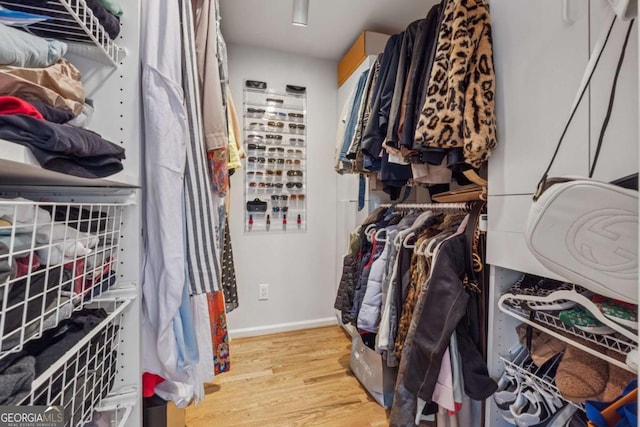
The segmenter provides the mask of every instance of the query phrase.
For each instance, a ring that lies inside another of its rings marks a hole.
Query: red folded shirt
[[[27,115],[44,121],[44,118],[40,112],[31,104],[19,98],[12,96],[0,96],[0,114],[7,114],[5,115],[16,114]]]

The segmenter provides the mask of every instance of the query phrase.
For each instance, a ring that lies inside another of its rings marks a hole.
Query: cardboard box
[[[363,31],[349,50],[339,62],[337,71],[338,77],[338,86],[342,85],[369,55],[377,55],[383,52],[387,41],[390,36],[386,34],[370,31]]]

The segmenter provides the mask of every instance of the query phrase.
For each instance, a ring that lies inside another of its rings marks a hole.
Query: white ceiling
[[[409,23],[425,17],[429,9],[438,0],[310,0],[308,27],[299,27],[290,25],[293,0],[220,0],[223,35],[227,43],[269,48],[281,51],[313,57],[338,60],[344,55],[363,30],[371,30],[392,34],[402,31]]]

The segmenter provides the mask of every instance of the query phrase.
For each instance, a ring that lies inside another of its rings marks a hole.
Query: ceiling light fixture
[[[309,0],[293,0],[293,4],[292,19],[291,21],[292,25],[301,26],[307,26],[308,20],[308,16]]]

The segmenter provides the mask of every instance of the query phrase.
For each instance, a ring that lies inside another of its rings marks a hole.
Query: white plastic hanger
[[[387,241],[386,236],[386,229],[384,228],[379,228],[375,233],[375,238],[376,242],[385,242]],[[385,233],[385,238],[382,238],[382,233]]]
[[[420,245],[420,246],[414,249],[414,251],[417,255],[424,256],[425,256],[425,254],[424,250],[429,241],[430,240],[424,240]]]
[[[415,237],[415,232],[410,232],[410,233],[406,235],[403,241],[402,245],[404,248],[411,249],[415,248],[415,244],[410,244],[409,241],[410,239]]]
[[[367,238],[367,239],[370,243],[372,240],[372,234],[374,233],[375,229],[375,224],[369,224],[365,229],[364,233]]]
[[[435,255],[435,251],[438,245],[438,241],[434,238],[429,241],[425,249],[425,256],[429,257],[433,257]]]

